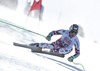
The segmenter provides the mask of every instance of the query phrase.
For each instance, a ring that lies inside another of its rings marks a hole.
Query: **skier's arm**
[[[75,54],[73,55],[75,59],[76,58],[80,55],[80,50],[75,48]]]
[[[70,62],[74,62],[72,61],[80,55],[80,50],[75,49],[75,54],[69,57],[68,60]]]
[[[74,43],[75,47],[75,55],[74,53],[73,57],[76,58],[80,55],[80,44],[78,39],[76,40],[75,41],[75,45]]]
[[[59,30],[58,30],[50,32],[48,35],[52,37],[54,35],[61,35],[66,32],[64,31],[66,30],[61,30],[63,29]]]
[[[49,42],[50,41],[52,36],[55,35],[59,35],[64,33],[66,31],[64,30],[56,30],[58,31],[53,31],[48,34],[46,38]]]
[[[68,61],[73,62],[73,60],[79,56],[80,54],[80,46],[78,40],[75,45],[74,43],[75,47],[75,54],[69,57],[68,60]]]

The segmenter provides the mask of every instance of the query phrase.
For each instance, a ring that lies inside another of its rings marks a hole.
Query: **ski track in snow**
[[[0,65],[3,65],[1,66],[0,67],[0,71],[7,71],[5,70],[9,71],[7,70],[13,70],[14,68],[14,71],[23,71],[24,68],[24,71],[42,71],[42,69],[45,71],[50,71],[44,68],[33,64],[33,63],[19,59],[13,56],[12,56],[5,54],[0,53],[0,62],[1,64]],[[7,66],[7,67],[6,68],[6,66]],[[13,67],[12,68],[12,66],[13,66]]]
[[[51,60],[55,62],[59,65],[68,69],[72,71],[76,71],[74,70],[78,71],[82,71],[82,69],[76,67],[66,63],[58,60],[51,57],[45,56],[45,54],[36,53],[36,55],[37,55],[45,59],[45,58]]]
[[[9,55],[8,56],[5,52],[5,54],[1,52],[0,53],[0,71],[9,71],[7,70],[11,71],[9,70],[18,71],[23,71],[24,68],[24,71],[50,71],[44,68],[33,64],[34,63],[29,62],[19,59],[16,57]],[[23,36],[22,31],[18,31],[18,28],[17,31],[13,28],[9,27],[9,25],[6,25],[1,23],[0,26],[0,28],[1,32],[0,30],[1,37],[0,44],[2,44],[6,46],[10,46],[13,44],[10,44],[14,41],[8,41],[12,39],[13,35],[12,36],[13,33],[20,37]],[[5,48],[3,49],[7,49],[3,46],[0,46]],[[21,40],[18,41],[22,42],[22,38]],[[27,38],[26,40],[28,40]],[[6,39],[3,39],[4,38]]]

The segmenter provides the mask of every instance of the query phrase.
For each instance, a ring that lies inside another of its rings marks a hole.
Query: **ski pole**
[[[26,17],[25,24],[26,24],[31,11],[30,9]]]
[[[4,23],[17,28],[30,32],[38,35],[46,38],[44,35],[34,32],[30,30],[26,29],[22,27],[17,26],[10,23],[5,22],[1,20],[0,21],[0,22]]]
[[[73,64],[82,66],[83,70],[84,71],[86,71],[84,67],[81,63],[77,63],[73,62]]]

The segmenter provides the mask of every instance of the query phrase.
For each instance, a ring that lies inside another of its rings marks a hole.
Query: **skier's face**
[[[70,38],[72,38],[76,36],[76,33],[74,33],[70,32],[69,34]]]

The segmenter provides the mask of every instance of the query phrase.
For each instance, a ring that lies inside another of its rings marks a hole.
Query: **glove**
[[[47,36],[46,38],[49,42],[51,40],[51,36]]]
[[[50,41],[53,34],[51,31],[46,38],[49,42]]]
[[[72,56],[68,58],[69,63],[70,62],[73,62],[74,58],[74,56]]]

